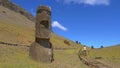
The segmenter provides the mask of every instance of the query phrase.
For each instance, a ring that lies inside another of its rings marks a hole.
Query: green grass
[[[1,53],[0,58],[1,58],[0,61],[0,67],[3,68],[16,68],[14,67],[18,68],[22,68],[23,66],[23,68],[27,67],[28,68],[32,66],[34,66],[34,61],[30,60],[30,57],[28,55],[28,48],[20,46],[18,47],[10,46],[0,45],[0,55]]]
[[[20,44],[29,45],[33,42],[34,42],[35,35],[35,31],[34,28],[30,28],[22,26],[18,24],[14,24],[10,22],[2,20],[0,20],[0,33],[1,31],[0,36],[0,41],[5,42],[15,43]],[[61,47],[65,48],[66,46],[66,48],[71,47],[75,47],[79,45],[77,45],[75,46],[74,42],[73,42],[69,40],[68,40],[70,44],[72,44],[70,46],[64,43],[64,40],[67,40],[67,39],[57,35],[53,33],[51,33],[51,37],[52,36],[50,40],[52,43],[53,47],[58,48],[63,48]]]
[[[53,33],[51,33],[52,35],[50,36],[52,36],[50,40],[51,41],[54,48],[76,48],[76,49],[58,50],[54,50],[54,55],[55,61],[52,63],[47,63],[37,62],[31,59],[31,57],[29,55],[29,48],[22,46],[9,46],[0,44],[0,68],[86,68],[88,67],[81,62],[80,61],[77,55],[79,50],[80,50],[82,46],[80,45],[78,45],[73,42],[72,41],[60,36]],[[34,43],[35,32],[35,28],[31,27],[35,24],[34,23],[30,21],[23,16],[8,9],[3,7],[1,7],[0,14],[1,14],[0,21],[0,41],[4,42],[13,43],[13,44],[15,43],[19,44],[30,45],[33,41]],[[113,46],[115,47],[111,47],[100,49],[96,49],[90,50],[88,57],[93,58],[97,57],[101,57],[104,59],[100,59],[100,60],[109,64],[113,66],[113,68],[119,68],[120,66],[120,46]],[[64,43],[64,40],[68,40],[71,45],[70,46]],[[2,12],[2,10],[6,11],[6,12],[5,16]]]
[[[18,43],[25,44],[29,44],[30,40],[31,42],[34,41],[34,30],[32,29],[30,29],[26,27],[24,27],[14,24],[11,23],[6,21],[0,21],[0,33],[1,31],[0,36],[0,41],[7,42]]]
[[[94,49],[92,50],[91,48],[89,55],[90,53],[90,57],[101,56],[99,57],[110,58],[120,58],[120,52],[119,54],[120,50],[120,46],[111,46],[113,47],[109,47],[100,49]]]
[[[82,67],[83,68],[87,68],[87,66],[83,64],[79,61],[79,59],[77,55],[77,49],[60,50],[54,50],[54,55],[55,61],[52,63],[47,63],[37,62],[31,59],[29,55],[29,48],[23,46],[19,46],[15,47],[16,46],[11,46],[1,45],[0,43],[0,68],[78,68]],[[0,37],[0,41],[12,43],[14,44],[15,43],[27,45],[32,43],[34,40],[34,30],[32,29],[28,29],[27,27],[19,26],[20,25],[10,23],[6,21],[0,21],[0,32],[1,30]],[[64,39],[65,41],[66,39],[62,37],[55,34],[52,34],[51,42],[52,42],[54,48],[77,48],[81,46],[79,45],[77,45],[72,42],[73,41],[68,40],[70,42],[71,46],[68,46],[68,45],[64,43]],[[28,42],[24,40],[32,41],[30,42]]]
[[[114,68],[119,68],[120,66],[120,45],[116,46],[113,46],[100,49],[91,49],[89,53],[89,57],[92,58],[98,57],[102,57],[102,59],[98,59],[101,61],[105,63]]]
[[[37,62],[31,59],[29,55],[29,48],[22,46],[12,46],[0,45],[0,59],[1,57],[0,62],[0,68],[87,68],[87,66],[80,62],[80,61],[76,53],[76,49],[62,50],[54,50],[54,57],[55,61],[52,63],[47,63]]]

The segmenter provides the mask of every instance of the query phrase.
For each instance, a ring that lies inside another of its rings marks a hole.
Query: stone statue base
[[[48,47],[45,47],[40,44],[36,42],[32,43],[30,47],[30,51],[29,52],[31,53],[29,53],[32,59],[37,60],[35,61],[48,62],[52,62],[53,56],[52,49]]]

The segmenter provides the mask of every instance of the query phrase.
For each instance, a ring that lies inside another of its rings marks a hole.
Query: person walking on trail
[[[87,47],[84,45],[82,50],[83,54],[83,55],[86,59],[87,55]]]
[[[88,51],[86,46],[85,45],[79,50],[78,55],[81,59],[81,57],[87,58],[87,53],[88,55],[87,51]]]

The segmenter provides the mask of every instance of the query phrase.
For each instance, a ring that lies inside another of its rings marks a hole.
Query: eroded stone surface
[[[53,59],[53,53],[52,44],[50,42],[51,26],[51,11],[49,7],[47,6],[41,6],[39,7],[38,8],[36,18],[36,26],[35,24],[36,31],[35,38],[35,42],[32,43],[30,49],[30,55],[34,60],[38,61],[47,62],[51,62]]]

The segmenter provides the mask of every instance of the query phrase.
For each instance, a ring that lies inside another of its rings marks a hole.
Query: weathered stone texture
[[[51,61],[49,55],[48,54],[49,48],[47,48],[40,44],[36,42],[32,43],[32,44],[30,48],[30,55],[32,58],[33,59],[37,61],[44,62],[50,62]]]
[[[50,38],[51,26],[51,14],[50,16],[51,12],[49,11],[51,11],[49,7],[45,6],[41,6],[39,7],[38,7],[36,19],[36,29],[37,27],[36,32],[36,37],[39,38],[44,38],[49,39]]]
[[[36,22],[35,29],[36,27],[35,42],[31,45],[30,50],[30,56],[35,60],[45,62],[51,62],[53,59],[53,54],[52,45],[49,40],[50,40],[51,28],[51,11],[49,7],[47,6],[42,6],[38,7],[36,18]]]

